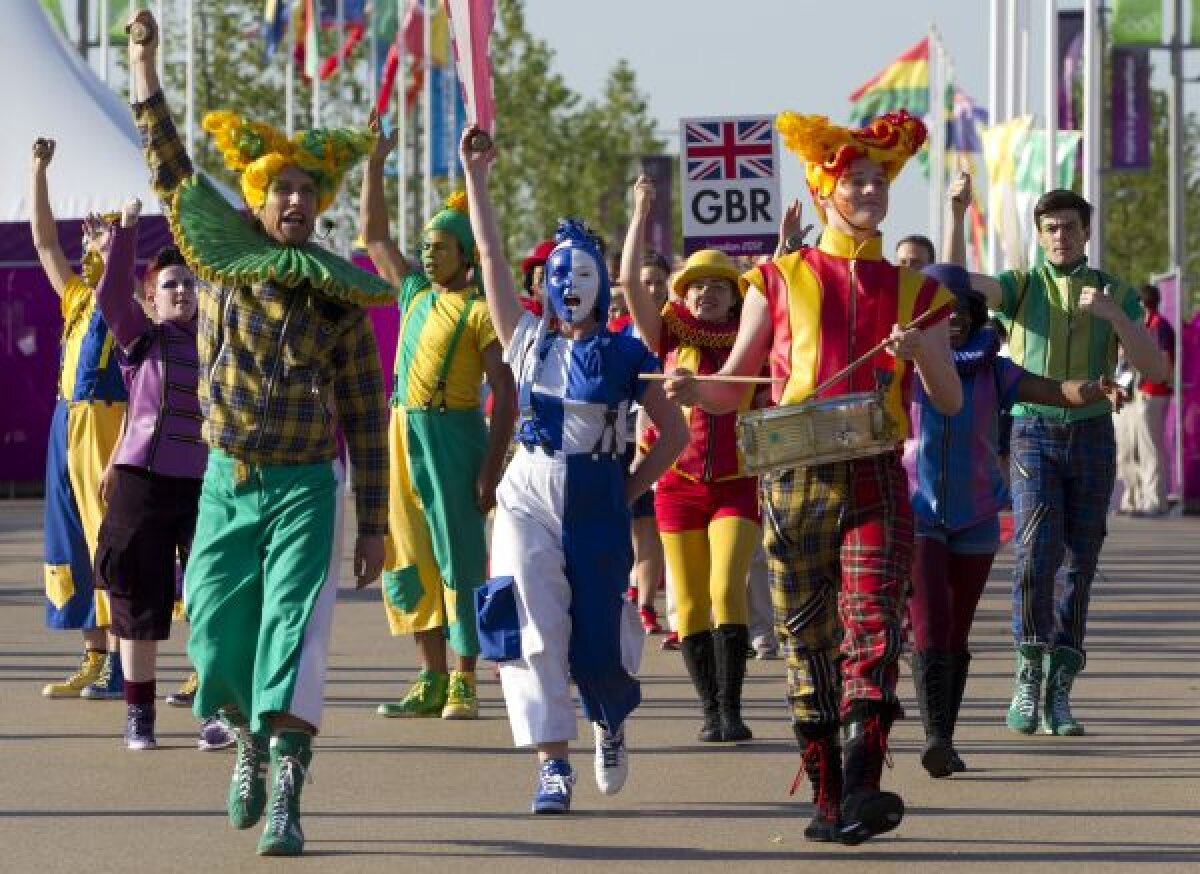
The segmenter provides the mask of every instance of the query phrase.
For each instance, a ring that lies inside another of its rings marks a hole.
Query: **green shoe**
[[[1046,647],[1040,644],[1024,643],[1018,646],[1017,655],[1017,668],[1012,699],[1006,717],[1006,724],[1012,731],[1024,734],[1034,734],[1038,725],[1038,710],[1043,675],[1042,662]]]
[[[378,715],[390,718],[433,718],[440,717],[447,701],[450,674],[423,669],[418,674],[417,680],[404,698],[400,702],[380,704],[376,711]]]
[[[283,732],[271,740],[270,755],[274,771],[271,795],[266,825],[258,844],[258,854],[266,856],[297,856],[303,852],[304,837],[300,824],[300,795],[311,759],[311,736],[301,732]]]
[[[227,810],[229,819],[234,828],[247,829],[256,824],[262,816],[266,802],[265,780],[267,763],[267,739],[253,733],[246,725],[235,726],[237,745],[234,769],[227,796]]]
[[[1084,728],[1073,716],[1070,709],[1070,695],[1074,679],[1082,669],[1084,662],[1084,655],[1077,650],[1060,645],[1046,655],[1046,684],[1041,727],[1042,733],[1063,736],[1078,736],[1084,734]]]
[[[441,712],[441,718],[448,720],[472,720],[480,718],[475,676],[473,672],[452,671],[450,675],[446,700],[445,704]]]

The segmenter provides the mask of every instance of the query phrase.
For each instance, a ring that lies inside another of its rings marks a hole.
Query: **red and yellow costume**
[[[812,839],[854,842],[894,827],[904,812],[900,798],[878,790],[887,734],[900,709],[895,693],[905,578],[909,576],[913,545],[912,513],[898,449],[870,457],[789,470],[764,479],[762,495],[773,602],[778,633],[788,661],[788,692],[797,738],[806,744],[804,762],[816,796],[817,817],[805,833]],[[880,235],[859,241],[828,225],[817,244],[746,272],[747,293],[764,295],[773,325],[768,365],[777,382],[774,399],[785,406],[809,399],[813,389],[888,336],[894,324],[904,325],[932,309],[949,316],[955,299],[932,279],[884,261]],[[776,121],[786,145],[807,161],[807,181],[823,220],[822,200],[832,196],[838,179],[856,159],[867,158],[882,167],[889,183],[925,139],[924,125],[904,112],[884,116],[858,132],[831,125],[825,117],[783,113]],[[821,396],[879,390],[902,439],[909,432],[906,410],[911,364],[881,351]],[[845,803],[837,726],[846,722]]]
[[[655,493],[655,513],[662,539],[678,616],[678,630],[681,637],[713,628],[713,624],[747,624],[746,581],[750,560],[761,537],[756,478],[745,475],[736,441],[736,413],[714,415],[694,406],[684,410],[690,427],[690,442],[668,472],[658,482]],[[671,301],[664,306],[662,333],[659,344],[666,372],[681,367],[703,375],[717,373],[727,359],[739,326],[736,318],[722,323],[706,323],[695,318],[682,303]],[[755,395],[752,387],[746,390],[740,409],[750,409]],[[653,428],[647,431],[647,442],[653,442]]]
[[[761,540],[756,477],[746,476],[736,439],[736,412],[714,414],[696,407],[685,408],[691,439],[670,470],[656,483],[655,514],[663,545],[683,655],[704,710],[705,721],[700,738],[709,741],[749,739],[750,733],[739,717],[748,645],[747,579],[751,560]],[[725,364],[737,335],[739,319],[736,313],[722,323],[697,319],[682,302],[668,301],[662,312],[662,327],[656,346],[667,372],[680,367],[701,374],[715,374]],[[739,286],[736,266],[722,253],[711,249],[694,253],[672,283],[676,296],[684,296],[690,283],[703,279],[726,279],[735,297]],[[754,403],[754,387],[747,387],[738,409],[747,411]]]

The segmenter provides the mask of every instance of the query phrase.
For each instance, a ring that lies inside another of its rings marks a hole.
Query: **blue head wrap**
[[[598,279],[597,297],[592,312],[598,323],[602,325],[606,322],[611,295],[611,284],[600,241],[582,221],[568,218],[561,220],[555,235],[555,246],[546,262],[544,283],[550,307],[560,320],[569,323],[580,320],[581,314],[575,313],[565,305],[564,296],[570,286],[572,252],[578,250],[590,255],[596,266]]]

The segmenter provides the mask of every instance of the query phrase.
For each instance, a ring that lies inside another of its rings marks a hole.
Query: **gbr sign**
[[[680,161],[684,243],[685,255],[704,248],[717,248],[732,256],[752,256],[772,253],[775,249],[781,206],[777,136],[771,115],[753,116],[689,118],[681,119],[681,157]]]

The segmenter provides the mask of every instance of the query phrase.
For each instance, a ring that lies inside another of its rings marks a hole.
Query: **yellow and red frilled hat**
[[[926,142],[927,130],[922,121],[902,109],[882,115],[863,128],[852,129],[833,124],[826,115],[801,115],[787,110],[776,117],[776,124],[786,147],[806,162],[806,180],[822,222],[826,219],[819,199],[829,197],[837,181],[854,161],[864,157],[881,165],[889,181],[893,181],[907,162]]]
[[[318,189],[317,211],[322,212],[331,205],[347,171],[373,148],[376,136],[369,131],[347,128],[318,128],[296,133],[290,138],[270,125],[246,119],[233,111],[222,110],[206,113],[202,122],[204,129],[212,134],[227,167],[239,173],[241,191],[248,205],[255,210],[263,205],[272,179],[286,166],[296,166],[312,177]]]

